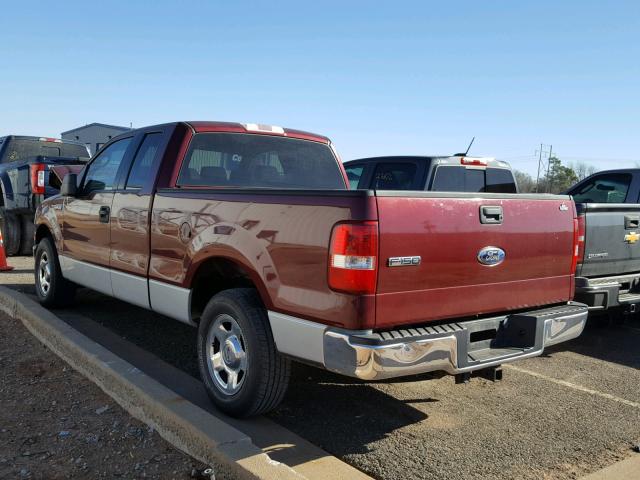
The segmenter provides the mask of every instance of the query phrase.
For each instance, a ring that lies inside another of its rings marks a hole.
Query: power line
[[[538,155],[538,165],[536,181],[536,193],[539,193],[540,177],[542,172],[543,176],[549,178],[549,172],[550,160],[552,152],[552,145],[546,145],[542,143],[540,145],[540,149],[535,151],[535,154]],[[545,151],[545,147],[549,147],[549,149]],[[547,186],[549,185],[545,185],[545,191]]]

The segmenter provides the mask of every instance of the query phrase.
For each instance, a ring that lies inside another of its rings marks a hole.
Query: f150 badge
[[[637,243],[640,239],[640,235],[636,232],[630,232],[624,236],[624,240],[626,243],[633,244]]]
[[[477,258],[480,263],[487,266],[494,266],[498,265],[504,261],[505,256],[505,252],[501,248],[493,246],[488,246],[481,249],[478,253]]]
[[[388,260],[388,266],[390,267],[411,266],[415,266],[420,265],[421,261],[421,256],[406,256],[404,257],[390,257]]]

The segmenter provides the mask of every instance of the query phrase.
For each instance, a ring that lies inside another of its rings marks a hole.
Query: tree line
[[[513,171],[520,193],[532,193],[537,191],[539,193],[560,193],[565,191],[575,183],[591,175],[596,172],[596,168],[581,162],[570,163],[564,166],[558,157],[554,156],[549,158],[549,164],[547,172],[540,177],[536,190],[536,179],[524,172],[516,170]]]

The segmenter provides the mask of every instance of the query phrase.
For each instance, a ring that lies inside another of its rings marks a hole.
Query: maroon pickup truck
[[[36,212],[35,287],[42,305],[52,306],[70,303],[79,284],[198,327],[198,355],[203,381],[212,400],[223,410],[238,417],[272,410],[286,394],[291,359],[367,380],[443,371],[465,381],[472,371],[490,371],[504,362],[540,355],[545,347],[577,337],[584,327],[588,308],[572,300],[578,236],[573,202],[567,196],[394,191],[349,190],[344,170],[328,138],[300,131],[261,125],[212,122],[180,122],[130,131],[112,140],[79,174],[66,175],[59,196],[46,200]]]

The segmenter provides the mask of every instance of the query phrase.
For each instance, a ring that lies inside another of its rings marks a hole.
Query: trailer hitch
[[[465,384],[469,382],[472,377],[480,377],[493,382],[501,381],[503,377],[503,371],[501,365],[489,367],[472,372],[468,372],[457,374],[455,376],[455,384]]]

